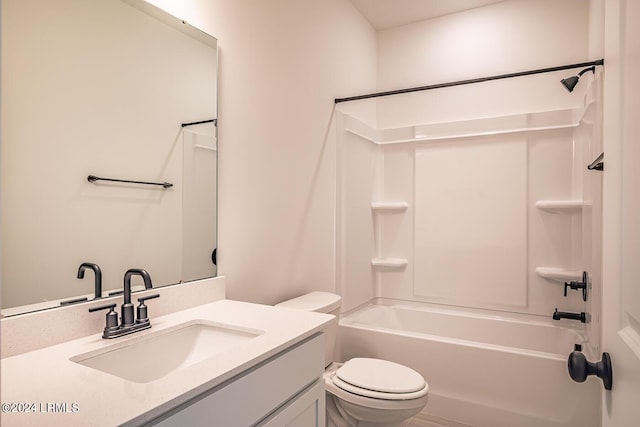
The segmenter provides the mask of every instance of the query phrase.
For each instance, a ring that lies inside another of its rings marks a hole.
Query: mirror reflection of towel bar
[[[603,152],[589,165],[587,167],[588,170],[595,170],[602,171],[604,168],[604,152]]]
[[[86,179],[90,182],[102,181],[106,181],[126,183],[149,185],[161,186],[165,189],[173,187],[173,184],[166,182],[162,183],[150,182],[141,181],[125,180],[116,179],[99,177],[93,175],[89,175]]]

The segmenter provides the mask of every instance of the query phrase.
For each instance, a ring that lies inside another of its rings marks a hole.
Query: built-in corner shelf
[[[408,206],[408,202],[372,202],[371,206],[372,212],[403,212],[407,210]]]
[[[372,269],[381,270],[403,270],[407,265],[409,261],[405,258],[381,257],[371,258]],[[389,213],[393,214],[405,212],[409,206],[407,202],[400,201],[398,202],[372,202],[371,207],[373,214],[380,213]]]
[[[404,258],[372,258],[371,263],[372,267],[378,269],[402,269],[406,267],[408,263],[408,260]]]
[[[538,200],[535,204],[536,208],[543,210],[549,211],[560,212],[568,212],[577,211],[581,209],[585,204],[583,200]]]
[[[564,282],[565,281],[579,280],[582,279],[583,272],[581,271],[569,269],[552,267],[538,267],[535,269],[535,273],[544,278],[547,279],[555,280]]]
[[[563,214],[572,214],[581,213],[583,207],[588,205],[589,203],[582,200],[569,199],[559,200],[538,200],[535,204],[536,208],[546,211]],[[534,272],[539,276],[546,279],[564,282],[581,280],[583,272],[578,270],[555,267],[537,267]]]

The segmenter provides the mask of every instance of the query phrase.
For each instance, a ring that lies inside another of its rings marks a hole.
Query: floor
[[[421,413],[414,417],[404,423],[404,427],[473,427],[473,426],[442,418],[434,416]]]

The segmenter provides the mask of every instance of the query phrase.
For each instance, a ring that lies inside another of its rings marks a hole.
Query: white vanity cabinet
[[[324,336],[318,334],[294,345],[284,351],[193,399],[145,425],[167,427],[202,426],[238,427],[259,426],[280,427],[284,426],[299,427],[325,426],[325,393],[322,375],[324,368]]]

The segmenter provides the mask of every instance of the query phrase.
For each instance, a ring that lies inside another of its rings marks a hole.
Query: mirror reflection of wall
[[[30,309],[5,310],[19,306],[59,305],[59,301],[83,295],[93,296],[93,275],[89,273],[81,281],[75,277],[80,263],[91,262],[101,266],[104,294],[121,289],[124,272],[130,268],[144,268],[150,273],[155,287],[216,275],[210,256],[216,245],[216,127],[212,123],[182,128],[182,123],[216,118],[217,40],[161,12],[154,17],[138,9],[157,10],[141,0],[111,1],[87,0],[2,0],[1,140],[0,161],[2,300],[3,316]],[[174,186],[166,190],[162,187],[87,181],[87,175],[142,181],[170,182]],[[210,149],[193,148],[195,142]],[[197,187],[185,188],[188,181]]]
[[[215,219],[217,215],[217,196],[215,191],[211,191],[211,186],[216,187],[217,179],[217,140],[215,132],[216,128],[210,124],[202,124],[185,128],[183,134],[183,178],[182,233],[183,237],[182,254],[182,274],[183,280],[191,280],[216,275],[216,266],[212,260],[212,243],[217,242],[217,232]]]

